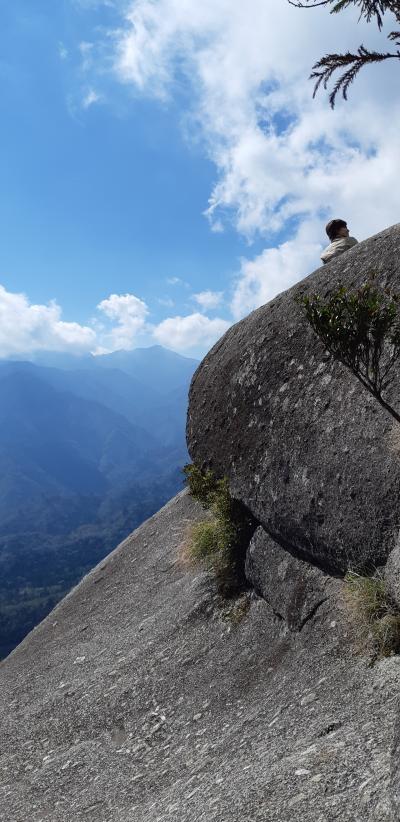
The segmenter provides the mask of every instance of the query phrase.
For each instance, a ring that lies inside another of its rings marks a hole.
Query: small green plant
[[[235,570],[234,550],[235,546],[235,531],[231,524],[218,518],[199,522],[194,525],[191,530],[189,546],[189,553],[191,558],[196,561],[203,561],[209,569],[213,571],[217,581],[219,592],[226,596],[231,596],[236,593],[237,585]]]
[[[400,330],[399,295],[379,290],[369,281],[353,292],[341,286],[324,300],[318,294],[301,296],[299,300],[304,309],[310,325],[333,357],[348,367],[361,383],[394,418],[400,422],[400,415],[385,400],[382,395],[391,381],[393,369],[400,357]]]
[[[218,483],[213,472],[209,469],[203,472],[193,464],[187,464],[183,469],[187,484],[189,488],[190,494],[202,504],[204,508],[210,508],[214,500],[218,487]]]
[[[191,530],[189,545],[189,554],[193,560],[205,562],[215,573],[220,593],[227,597],[235,595],[244,585],[244,555],[255,526],[252,518],[237,501],[232,499],[227,478],[217,479],[211,470],[203,472],[194,465],[186,465],[184,471],[191,495],[201,503],[204,508],[210,512],[211,518],[195,524]]]
[[[354,628],[356,637],[361,650],[371,650],[374,659],[385,657],[400,652],[400,613],[387,594],[383,577],[377,572],[372,576],[368,577],[349,571],[345,578],[344,599],[347,611]]]
[[[209,560],[215,557],[218,547],[218,522],[215,519],[211,520],[205,520],[194,524],[191,529],[191,540],[190,553],[192,558],[196,560]]]

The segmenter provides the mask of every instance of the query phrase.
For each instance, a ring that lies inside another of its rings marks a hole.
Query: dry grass
[[[211,517],[195,523],[189,527],[179,548],[176,562],[181,568],[186,569],[198,565],[213,572],[216,580],[219,593],[224,596],[230,598],[235,592],[237,588],[231,554],[231,547],[233,536],[233,531],[230,522],[218,517]]]
[[[359,652],[364,653],[368,652],[376,659],[393,655],[400,652],[400,614],[386,593],[385,583],[381,574],[377,572],[372,576],[364,576],[350,571],[346,576],[343,595],[346,609],[353,631],[355,643]]]
[[[198,522],[189,524],[185,531],[183,539],[178,548],[175,564],[184,570],[188,570],[198,564],[199,564],[199,561],[194,559],[192,551],[193,539],[193,528],[204,521],[202,520]]]

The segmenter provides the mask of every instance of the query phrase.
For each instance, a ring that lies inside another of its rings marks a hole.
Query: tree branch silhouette
[[[326,55],[314,64],[310,79],[315,80],[313,96],[316,95],[321,86],[326,90],[331,79],[336,72],[341,72],[335,82],[329,97],[330,105],[334,108],[338,93],[346,100],[349,88],[363,67],[369,64],[380,63],[389,59],[400,59],[400,29],[389,33],[386,37],[399,48],[392,52],[370,50],[363,45],[359,46],[356,52],[334,53]],[[381,31],[385,13],[391,13],[400,27],[400,0],[288,0],[289,3],[297,8],[306,9],[315,8],[319,6],[331,6],[331,14],[340,12],[351,6],[359,8],[360,12],[360,19],[365,19],[368,23],[375,19],[379,29]]]

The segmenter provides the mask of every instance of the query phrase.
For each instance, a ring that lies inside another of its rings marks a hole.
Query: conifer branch
[[[337,96],[340,92],[346,101],[349,87],[355,79],[361,69],[368,64],[381,62],[388,59],[400,59],[400,51],[393,53],[381,53],[367,50],[362,44],[356,54],[348,52],[344,54],[329,54],[324,57],[314,65],[310,78],[315,80],[315,84],[313,94],[314,98],[321,84],[326,91],[329,82],[334,72],[348,66],[336,81],[333,89],[329,97],[331,107],[334,108]]]
[[[356,53],[347,52],[343,54],[330,54],[326,55],[314,64],[310,78],[315,81],[313,96],[315,96],[321,86],[326,90],[329,82],[336,71],[344,70],[337,79],[329,96],[330,106],[334,108],[337,96],[340,93],[346,101],[349,88],[362,68],[368,64],[379,63],[389,59],[400,59],[400,47],[395,52],[379,52],[370,50],[361,44]],[[331,13],[339,13],[349,7],[354,6],[360,9],[360,17],[369,22],[374,18],[380,31],[383,25],[383,18],[386,12],[393,14],[397,23],[400,24],[400,0],[287,0],[290,4],[298,8],[314,8],[318,6],[331,6]],[[390,32],[387,36],[389,40],[400,46],[400,30]]]

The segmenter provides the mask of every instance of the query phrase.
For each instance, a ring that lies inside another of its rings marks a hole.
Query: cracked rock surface
[[[315,615],[318,609],[330,596],[339,593],[342,584],[313,566],[292,556],[281,548],[260,526],[251,540],[246,556],[246,575],[256,592],[264,598],[272,608],[275,614],[285,621],[290,631],[300,631],[309,619]]]
[[[205,517],[201,508],[184,492],[136,531],[83,580],[0,667],[0,822],[237,822],[373,822],[396,822],[400,815],[393,809],[389,783],[394,720],[399,689],[400,665],[397,656],[368,667],[367,661],[355,656],[349,640],[338,579],[324,585],[324,600],[312,615],[308,610],[312,601],[301,600],[309,616],[300,630],[291,630],[292,612],[284,602],[278,608],[250,591],[240,619],[233,618],[235,603],[222,604],[209,573],[186,565],[182,549],[190,524]],[[289,576],[276,557],[277,575]]]

